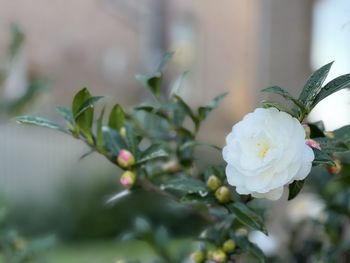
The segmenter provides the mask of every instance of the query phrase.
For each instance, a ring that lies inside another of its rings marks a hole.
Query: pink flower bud
[[[129,150],[121,149],[123,150],[120,150],[117,160],[119,166],[123,168],[127,168],[135,164],[135,160],[134,157],[131,152],[127,151]]]
[[[124,186],[129,188],[133,186],[136,180],[136,174],[130,171],[127,171],[123,173],[120,179],[120,183]]]
[[[312,148],[317,148],[315,149],[321,150],[321,148],[320,144],[316,141],[312,139],[308,139],[305,141],[308,146]]]

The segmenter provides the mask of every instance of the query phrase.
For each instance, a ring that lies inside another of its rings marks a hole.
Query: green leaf
[[[154,76],[148,77],[144,75],[136,75],[135,77],[144,88],[151,92],[151,93],[155,98],[158,102],[160,100],[161,90],[161,84],[162,74],[159,72],[157,72]]]
[[[127,147],[135,157],[137,161],[137,159],[139,154],[138,148],[139,140],[136,135],[134,129],[129,125],[127,125],[125,126],[126,130],[126,136],[125,140],[127,144],[128,147]]]
[[[74,129],[75,124],[76,126],[72,111],[69,109],[63,106],[59,106],[55,108],[57,109],[56,110],[65,120],[67,122],[70,129]]]
[[[198,114],[196,126],[196,130],[198,130],[199,126],[199,123],[204,120],[205,120],[209,113],[219,106],[219,104],[224,98],[228,93],[226,92],[224,93],[223,93],[214,98],[208,105],[203,107],[199,107],[198,112]]]
[[[197,118],[190,107],[189,106],[181,97],[175,94],[174,93],[174,97],[176,100],[178,105],[192,120],[195,124],[198,121]]]
[[[278,86],[271,86],[273,87],[269,87],[262,90],[262,92],[265,92],[272,93],[280,95],[284,98],[291,101],[303,111],[307,110],[305,109],[305,105],[300,101],[299,101],[291,95],[285,90]],[[290,113],[287,111],[286,111],[286,112]],[[279,109],[278,107],[277,109]],[[293,115],[292,113],[291,115]]]
[[[297,181],[292,182],[294,183],[289,184],[289,191],[288,200],[291,200],[295,198],[301,190],[302,189],[304,184],[304,180],[301,180]]]
[[[334,166],[335,164],[330,156],[326,153],[320,150],[313,148],[312,148],[314,152],[315,156],[315,158],[313,162],[313,165],[318,165],[322,164]]]
[[[161,108],[152,106],[153,105],[142,105],[135,107],[134,110],[139,111],[144,111],[158,116],[168,121],[169,119],[169,118],[165,111],[164,112]]]
[[[323,122],[316,122],[318,123],[314,123],[306,124],[310,127],[311,133],[310,138],[324,137],[324,128],[325,130]]]
[[[322,138],[314,138],[314,140],[318,142],[320,145],[322,151],[328,154],[331,154],[337,152],[341,152],[348,151],[349,149],[345,143],[336,139],[332,139],[324,137],[320,137]]]
[[[89,107],[82,112],[81,113],[82,107],[86,101],[88,101],[91,97],[90,93],[87,88],[83,88],[76,94],[73,100],[72,104],[72,108],[73,116],[75,116],[75,121],[79,129],[82,133],[87,139],[89,143],[92,143],[93,141],[91,130],[91,129],[93,122],[93,108]]]
[[[168,181],[163,184],[164,189],[168,189],[177,190],[189,193],[208,192],[205,184],[201,181],[197,179],[186,177],[187,178],[182,178],[172,179]]]
[[[16,122],[23,124],[30,124],[42,127],[59,130],[66,133],[68,132],[63,128],[57,124],[49,120],[40,117],[25,115],[27,116],[20,116],[15,118]]]
[[[260,216],[251,209],[244,204],[239,202],[238,202],[231,204],[227,207],[236,217],[239,222],[255,230],[257,230],[261,231],[267,235],[267,231],[264,225],[263,220]]]
[[[110,113],[109,118],[108,126],[113,129],[115,129],[119,131],[124,125],[125,119],[125,114],[122,107],[118,104],[116,104],[112,109]]]
[[[93,96],[86,100],[81,106],[76,114],[74,116],[76,120],[82,113],[83,113],[88,109],[93,108],[94,104],[101,99],[105,97],[101,96]]]
[[[97,121],[96,127],[96,131],[97,137],[96,142],[98,150],[102,153],[105,151],[104,147],[104,142],[103,129],[102,131],[103,125],[103,119],[105,111],[105,106],[101,111],[100,115]]]
[[[102,129],[105,146],[105,148],[115,156],[117,156],[120,150],[122,149],[126,149],[127,147],[124,140],[123,139],[117,131],[109,128],[109,127],[104,126]]]
[[[333,133],[335,137],[338,141],[340,141],[344,143],[349,147],[350,147],[350,125],[348,125],[333,131]]]
[[[174,95],[178,95],[178,92],[181,90],[184,79],[187,77],[188,73],[188,71],[184,71],[186,72],[183,72],[175,83],[175,84],[172,88],[169,94],[169,96],[170,98],[176,96]]]
[[[160,149],[143,156],[136,162],[136,165],[139,165],[149,161],[161,158],[165,158],[169,156],[168,153],[161,149]]]
[[[291,115],[292,116],[297,117],[296,114],[295,114],[289,109],[285,106],[279,103],[270,101],[262,101],[263,107],[265,108],[269,108],[273,107],[279,110],[280,111],[285,112]]]
[[[164,68],[172,58],[175,53],[176,52],[167,52],[163,57],[157,69],[157,72],[163,72]]]
[[[334,62],[332,62],[323,66],[314,72],[309,78],[304,86],[304,87],[299,97],[299,100],[309,109],[314,102],[316,97],[322,89],[322,85],[328,74],[333,63]]]
[[[349,88],[350,86],[350,74],[345,74],[334,79],[325,85],[319,93],[314,100],[312,104],[312,107],[316,106],[316,104],[317,104],[322,100],[335,92],[345,88]]]
[[[188,148],[191,148],[197,146],[207,146],[215,149],[219,151],[223,150],[219,147],[215,145],[206,143],[199,141],[194,140],[190,140],[188,141],[182,145],[181,144],[180,150],[182,151]]]
[[[238,246],[244,250],[242,251],[245,251],[257,258],[260,263],[264,263],[266,262],[266,258],[264,254],[259,247],[256,246],[256,245],[245,238],[241,237],[234,237],[235,240]]]

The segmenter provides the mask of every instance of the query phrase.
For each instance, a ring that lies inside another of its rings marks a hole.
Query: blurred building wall
[[[108,100],[127,106],[144,98],[144,94],[134,79],[134,73],[149,72],[162,52],[173,49],[176,53],[173,63],[169,67],[171,73],[167,80],[171,85],[176,75],[189,69],[189,75],[182,92],[186,100],[195,105],[203,104],[219,93],[229,91],[229,95],[221,107],[207,121],[200,136],[220,145],[224,143],[225,136],[235,121],[254,108],[263,96],[257,91],[269,85],[281,85],[295,94],[299,89],[309,72],[310,21],[312,4],[312,0],[245,0],[223,0],[219,1],[201,0],[155,0],[133,1],[105,0],[46,1],[42,0],[0,0],[0,55],[8,42],[8,27],[11,22],[17,22],[27,34],[25,53],[29,69],[51,80],[51,90],[35,111],[45,114],[57,104],[68,104],[75,91],[85,85],[91,88],[96,95],[112,95]],[[2,187],[10,186],[17,189],[16,180],[25,183],[17,170],[10,167],[17,165],[16,154],[24,146],[28,155],[28,162],[21,164],[24,170],[29,171],[39,156],[35,154],[39,147],[51,151],[55,151],[54,143],[61,144],[54,158],[49,154],[43,154],[41,161],[47,168],[40,171],[35,170],[35,177],[50,181],[57,174],[48,170],[55,171],[68,160],[64,157],[68,151],[72,159],[82,151],[72,146],[70,138],[64,139],[53,133],[40,132],[42,138],[35,143],[22,144],[21,142],[35,138],[25,132],[12,132],[12,130],[25,128],[6,124],[2,129],[2,143],[14,141],[11,147],[0,148],[1,153],[9,158],[0,158],[0,168],[5,161],[7,169],[2,171],[0,177],[13,179],[4,179]],[[48,141],[52,143],[52,148],[43,147]],[[15,141],[13,136],[24,136]],[[31,174],[25,180],[31,180]]]

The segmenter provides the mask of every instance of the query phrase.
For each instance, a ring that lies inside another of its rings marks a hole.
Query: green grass
[[[108,241],[106,242],[99,242],[89,243],[73,244],[61,246],[54,248],[47,253],[47,258],[50,263],[109,263],[109,262],[113,263],[120,259],[128,259],[133,260],[138,259],[143,261],[140,262],[150,262],[154,256],[151,251],[147,246],[147,245],[141,242],[118,242]]]
[[[155,257],[150,248],[145,243],[136,241],[128,242],[106,241],[100,241],[96,242],[91,242],[71,244],[58,244],[44,253],[45,257],[49,263],[113,263],[120,259],[139,260],[143,263],[151,263]],[[0,254],[0,263],[5,263],[2,258]]]

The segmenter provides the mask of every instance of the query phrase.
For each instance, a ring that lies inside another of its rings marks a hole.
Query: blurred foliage
[[[248,236],[251,231],[260,231],[267,234],[264,219],[265,210],[250,196],[239,196],[227,182],[224,163],[206,165],[203,169],[199,168],[195,149],[200,146],[208,147],[221,156],[221,148],[198,140],[197,135],[202,123],[219,104],[226,94],[219,95],[206,105],[194,110],[177,94],[178,87],[174,87],[169,94],[161,94],[164,67],[173,54],[169,53],[164,58],[155,73],[150,76],[139,75],[135,77],[149,93],[151,100],[127,110],[117,103],[104,118],[108,111],[104,107],[98,114],[95,122],[95,104],[102,101],[102,96],[92,96],[87,88],[80,89],[74,97],[70,108],[58,107],[57,110],[67,122],[65,127],[44,118],[33,116],[22,116],[17,118],[18,122],[55,129],[70,135],[86,143],[92,150],[88,153],[97,152],[124,171],[120,178],[120,182],[124,189],[109,199],[106,204],[130,203],[127,198],[143,191],[152,192],[169,200],[174,206],[178,205],[198,216],[204,224],[198,237],[194,238],[194,232],[187,233],[199,245],[191,255],[192,262],[236,262],[248,257],[247,261],[266,262],[266,257],[259,247],[250,241]],[[311,224],[316,229],[310,232],[316,235],[314,243],[311,235],[299,252],[298,233],[292,234],[296,241],[291,240],[289,262],[303,262],[309,252],[311,263],[313,259],[328,262],[333,257],[339,259],[343,257],[347,259],[346,252],[348,240],[340,237],[342,223],[337,215],[333,218],[332,213],[348,217],[348,207],[347,180],[345,180],[344,194],[339,190],[327,197],[327,209],[331,209],[329,220],[320,226],[331,233],[331,239],[323,239],[317,235],[318,224]],[[332,64],[330,63],[316,71],[307,81],[299,97],[295,98],[281,88],[276,86],[263,90],[280,95],[292,103],[292,107],[265,101],[264,107],[274,107],[287,112],[302,122],[317,103],[334,92],[350,85],[350,75],[344,75],[322,86]],[[314,147],[315,158],[313,165],[324,165],[332,174],[339,173],[341,161],[335,157],[337,153],[348,151],[350,142],[349,131],[350,125],[327,134],[320,123],[309,125],[308,139],[321,147]],[[189,248],[178,249],[174,254],[169,249],[171,240],[168,229],[160,224],[156,225],[141,217],[134,215],[134,225],[125,237],[138,239],[146,242],[158,257],[157,262],[185,262],[188,258]],[[289,200],[296,197],[304,185],[304,181],[296,181],[289,186]],[[84,209],[101,201],[101,197],[96,200],[86,200],[86,207],[80,203],[74,207]],[[150,202],[143,198],[142,205],[152,204],[163,214],[166,210],[157,202]],[[77,222],[89,225],[96,223],[94,219],[84,218]],[[334,238],[338,255],[327,245]],[[126,210],[119,207],[116,211],[118,215],[124,214]],[[189,219],[184,224],[192,225],[196,223]],[[297,231],[301,230],[308,225],[303,224]],[[323,246],[327,246],[327,252],[323,252]],[[326,185],[332,185],[333,178]],[[323,185],[320,189],[324,190],[328,188]]]
[[[13,229],[9,223],[7,204],[6,202],[0,202],[0,255],[2,255],[4,262],[12,263],[35,262],[46,262],[41,256],[41,252],[53,244],[55,238],[51,236],[28,241],[17,230]],[[9,100],[9,99],[0,98],[0,112],[9,115],[17,114],[23,111],[26,107],[32,103],[39,93],[41,91],[47,88],[47,82],[40,78],[33,76],[25,89],[25,93],[20,95],[18,98]],[[19,59],[20,53],[25,41],[25,36],[17,24],[11,24],[11,40],[7,49],[5,61],[0,63],[0,89],[3,88],[7,79],[13,70],[17,70],[15,65],[16,60]]]
[[[26,91],[22,94],[18,94],[16,98],[7,99],[9,98],[0,98],[0,112],[9,114],[10,115],[22,113],[30,104],[31,106],[33,102],[40,93],[48,88],[48,82],[44,78],[31,74],[28,80],[25,80],[27,86],[23,88]],[[6,81],[9,76],[12,72],[16,70],[16,63],[18,59],[22,56],[21,52],[25,43],[25,35],[17,24],[12,24],[10,30],[11,28],[11,39],[7,49],[5,60],[0,62],[0,89],[3,89]]]

